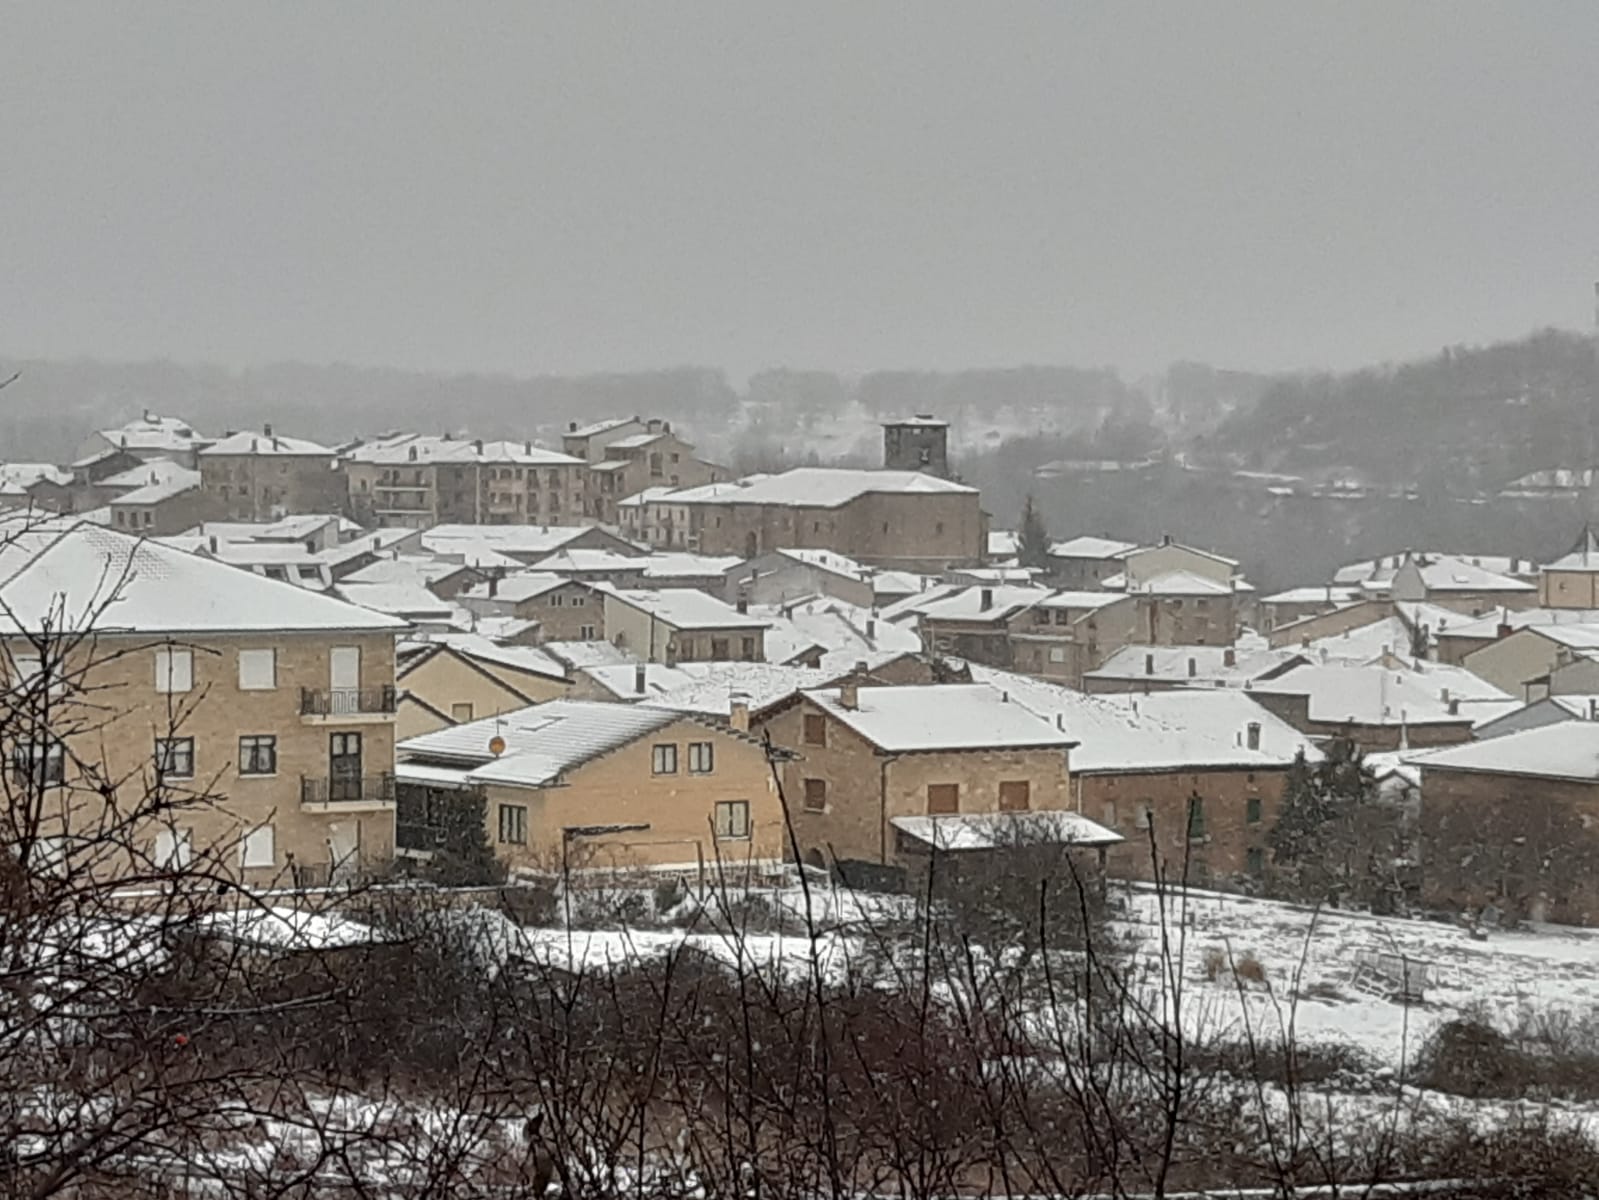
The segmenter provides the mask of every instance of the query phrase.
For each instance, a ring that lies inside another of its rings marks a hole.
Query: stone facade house
[[[334,450],[310,440],[276,436],[268,424],[259,435],[247,432],[231,434],[200,452],[199,459],[202,487],[212,511],[219,519],[258,522],[275,520],[293,514],[344,512],[347,502],[347,487]]]
[[[683,662],[718,661],[764,662],[764,634],[770,623],[694,589],[617,589],[606,586],[601,589],[604,597],[604,625],[607,640],[642,660],[673,665]]]

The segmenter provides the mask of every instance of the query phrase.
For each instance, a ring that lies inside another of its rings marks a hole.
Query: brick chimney
[[[1261,724],[1257,722],[1250,722],[1246,727],[1246,743],[1249,750],[1260,750]]]
[[[273,431],[271,423],[263,423],[263,433],[265,437],[269,439],[273,438]]]
[[[1231,668],[1236,667],[1237,663],[1236,651],[1234,647],[1229,646],[1224,649],[1223,660],[1224,667]]]
[[[748,733],[750,728],[750,707],[748,694],[741,692],[731,692],[729,698],[729,724],[731,728],[739,732]]]
[[[1146,653],[1144,663],[1144,674],[1153,676],[1155,667],[1155,656],[1151,653]]]
[[[640,662],[635,664],[634,675],[634,692],[640,695],[644,694],[647,682],[647,664]]]
[[[748,600],[747,596],[741,594],[736,600],[736,611],[740,614],[747,614],[748,610]]]
[[[1189,678],[1193,678],[1197,676],[1197,660],[1193,657],[1189,657],[1187,661],[1187,673]]]
[[[853,676],[841,682],[839,690],[839,703],[840,707],[850,711],[858,710],[859,694],[859,680]]]
[[[980,610],[985,612],[992,608],[993,604],[993,589],[990,587],[983,587],[980,592]]]

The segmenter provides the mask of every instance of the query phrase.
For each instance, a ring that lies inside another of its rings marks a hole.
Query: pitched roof
[[[157,504],[181,494],[197,489],[202,485],[199,471],[180,470],[111,498],[111,506],[139,506]]]
[[[476,548],[493,549],[501,552],[529,554],[554,553],[570,542],[590,533],[592,526],[486,525],[444,523],[432,527],[422,532],[421,543],[429,551],[440,554],[459,553]]]
[[[1590,525],[1585,525],[1577,543],[1563,556],[1544,566],[1544,570],[1554,570],[1572,572],[1599,572],[1599,537]]]
[[[1297,667],[1273,679],[1254,682],[1252,688],[1256,693],[1307,696],[1309,720],[1333,724],[1346,722],[1376,726],[1433,724],[1484,723],[1519,707],[1519,701],[1464,669],[1428,663],[1424,669],[1402,669],[1379,665],[1313,664]]]
[[[884,616],[891,621],[914,613],[935,620],[981,621],[986,622],[1005,620],[1043,601],[1053,594],[1050,588],[1033,585],[997,585],[955,584],[945,585],[912,595],[884,609]]]
[[[638,662],[589,666],[582,668],[580,673],[617,700],[631,702],[661,697],[694,678],[680,668],[659,663]]]
[[[1433,751],[1416,752],[1406,757],[1406,761],[1420,766],[1424,773],[1432,768],[1590,782],[1599,781],[1599,722],[1571,721],[1547,725],[1491,739]]]
[[[64,485],[70,483],[73,477],[70,471],[64,471],[50,463],[11,462],[0,465],[0,492],[12,491],[21,492],[42,480]]]
[[[652,616],[663,623],[681,629],[714,629],[735,628],[753,631],[765,629],[770,623],[761,618],[737,611],[734,607],[703,592],[690,588],[644,589],[620,589],[608,584],[598,584],[597,588],[613,599]]]
[[[566,669],[579,670],[587,667],[637,662],[637,657],[607,641],[599,640],[582,640],[566,641],[556,640],[542,643],[539,649]]]
[[[1125,841],[1121,835],[1075,812],[1058,810],[1041,811],[892,817],[889,822],[896,830],[936,850],[948,851],[983,850],[1044,843],[1104,847]]]
[[[915,686],[860,686],[856,708],[843,707],[838,689],[807,691],[805,697],[880,749],[897,752],[1072,746],[1075,740],[997,688],[982,683]]]
[[[208,443],[209,439],[197,433],[185,420],[145,412],[142,416],[117,429],[99,431],[101,436],[118,448],[133,450],[153,450],[186,451]]]
[[[1476,562],[1449,556],[1439,556],[1435,558],[1416,558],[1412,560],[1423,584],[1429,592],[1482,592],[1527,593],[1537,590],[1534,584],[1485,567]]]
[[[564,436],[578,438],[590,437],[632,424],[637,424],[641,423],[637,417],[616,417],[606,419],[568,431]]]
[[[1222,596],[1231,595],[1234,589],[1230,584],[1222,583],[1193,572],[1178,570],[1159,573],[1148,578],[1130,589],[1143,594],[1183,596]]]
[[[672,688],[644,702],[657,707],[723,717],[730,713],[732,697],[736,694],[744,695],[752,713],[758,713],[805,690],[820,687],[837,679],[841,672],[767,663],[681,663],[677,669],[683,677]]]
[[[465,590],[461,595],[476,600],[497,600],[509,603],[521,603],[575,582],[563,576],[543,571],[522,571],[493,581],[480,582]]]
[[[870,571],[856,560],[830,550],[817,549],[780,548],[773,552],[785,558],[853,580],[861,580],[869,577]]]
[[[1599,624],[1599,609],[1565,609],[1533,608],[1520,610],[1498,609],[1488,615],[1478,618],[1457,617],[1457,621],[1444,628],[1435,629],[1436,636],[1480,640],[1493,640],[1498,638],[1500,625],[1508,626],[1512,632],[1525,628],[1558,625],[1588,625]]]
[[[0,553],[0,632],[39,631],[45,622],[78,630],[91,625],[104,632],[163,633],[348,630],[379,631],[404,629],[406,623],[322,594],[264,578],[215,560],[68,517],[43,522],[15,519],[4,523],[5,544]]]
[[[334,588],[346,601],[377,612],[382,612],[414,621],[451,622],[460,618],[461,610],[455,605],[439,597],[417,582],[351,582],[345,579]]]
[[[771,475],[751,476],[731,484],[721,484],[674,493],[662,498],[665,503],[700,503],[709,502],[802,507],[837,507],[868,493],[977,495],[976,489],[919,472],[805,467]]]
[[[307,439],[243,431],[223,438],[200,452],[202,456],[230,455],[275,456],[333,456],[334,452],[331,448]]]
[[[441,643],[470,659],[525,673],[562,681],[568,679],[568,670],[565,664],[551,655],[545,647],[501,645],[478,633],[453,631],[427,634],[426,640]]]
[[[1350,586],[1325,585],[1296,587],[1261,598],[1261,603],[1288,604],[1324,603],[1336,606],[1356,602],[1362,598],[1360,589]]]
[[[1132,644],[1119,648],[1096,669],[1085,673],[1085,679],[1110,680],[1153,680],[1189,682],[1210,686],[1240,686],[1303,658],[1303,652],[1293,648],[1236,647],[1205,645],[1170,645]]]
[[[1085,535],[1051,544],[1048,551],[1049,555],[1056,558],[1076,558],[1100,560],[1119,558],[1138,548],[1137,544],[1106,538]]]
[[[799,602],[768,606],[751,606],[751,614],[773,621],[766,635],[765,650],[769,662],[786,662],[813,645],[822,648],[821,668],[843,672],[860,660],[885,655],[893,657],[922,650],[921,638],[915,629],[875,616],[872,611],[827,596]]]
[[[525,441],[493,441],[414,434],[402,434],[357,445],[345,451],[343,457],[351,461],[382,464],[433,463],[492,463],[541,466],[570,466],[582,464],[584,460]]]
[[[1139,695],[1095,695],[973,663],[973,678],[1007,690],[1017,700],[1077,740],[1070,759],[1073,773],[1168,772],[1189,768],[1285,768],[1301,751],[1312,763],[1322,756],[1308,738],[1238,689],[1178,689]],[[1257,727],[1258,747],[1249,746],[1251,725]]]

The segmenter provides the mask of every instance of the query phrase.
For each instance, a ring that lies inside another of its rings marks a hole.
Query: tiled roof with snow
[[[73,477],[71,471],[65,471],[49,463],[10,462],[0,465],[0,491],[12,490],[23,491],[42,480],[47,480],[59,485],[69,484]]]
[[[376,612],[386,613],[411,620],[427,620],[431,622],[449,622],[458,618],[460,611],[456,605],[440,598],[420,584],[412,582],[377,582],[355,583],[345,580],[336,585],[336,590],[345,600]]]
[[[590,701],[556,700],[509,713],[445,728],[403,741],[395,748],[403,769],[404,760],[456,763],[466,768],[469,781],[537,787],[557,782],[563,774],[592,759],[622,747],[682,718],[680,713],[632,705]],[[506,747],[497,758],[488,747],[494,737],[502,738]]]
[[[568,543],[588,533],[592,527],[586,526],[497,525],[455,524],[438,524],[422,532],[421,544],[432,553],[460,553],[464,548],[483,547],[506,553],[538,554],[555,552]]]
[[[1096,610],[1114,603],[1123,598],[1120,594],[1110,592],[1098,591],[1061,590],[1052,592],[1048,597],[1038,603],[1037,607],[1050,610],[1058,609],[1067,610]]]
[[[1357,587],[1328,585],[1297,587],[1261,598],[1261,603],[1292,604],[1324,603],[1337,606],[1359,601],[1363,595]]]
[[[331,448],[307,439],[243,431],[226,436],[200,452],[202,456],[237,455],[260,456],[309,456],[330,457],[335,453]]]
[[[580,670],[588,667],[637,662],[637,657],[607,641],[597,640],[556,641],[543,642],[539,649],[567,670]]]
[[[1048,551],[1050,557],[1101,560],[1119,558],[1138,548],[1136,543],[1085,535],[1052,544]]]
[[[1441,557],[1435,559],[1417,560],[1417,568],[1422,582],[1429,592],[1481,592],[1488,591],[1525,594],[1537,590],[1534,584],[1482,566],[1478,563],[1460,558]]]
[[[1308,696],[1308,719],[1329,724],[1351,723],[1378,726],[1470,723],[1485,723],[1519,707],[1519,701],[1464,669],[1427,663],[1422,670],[1369,665],[1315,664],[1296,667],[1274,679],[1254,682],[1255,693]]]
[[[557,680],[568,679],[568,666],[550,654],[546,647],[535,647],[498,644],[480,633],[462,632],[429,633],[424,640],[443,644],[469,658],[526,673]]]
[[[1193,572],[1177,570],[1159,573],[1144,580],[1130,589],[1142,594],[1180,596],[1230,596],[1234,589],[1230,584],[1219,582]]]
[[[110,502],[112,506],[143,506],[157,504],[187,492],[198,489],[201,485],[201,472],[181,469],[167,473],[165,477],[132,489],[112,498]]]
[[[788,559],[821,569],[849,579],[866,579],[870,574],[869,570],[857,561],[846,556],[829,550],[819,549],[779,548],[774,553]]]
[[[1420,766],[1423,772],[1433,769],[1443,769],[1591,782],[1599,779],[1599,723],[1573,720],[1508,734],[1493,739],[1430,751],[1417,751],[1405,757],[1407,762]]]
[[[666,624],[681,629],[747,629],[752,631],[764,629],[769,622],[746,613],[739,613],[734,607],[703,592],[690,588],[642,589],[621,589],[608,585],[596,585],[609,597],[645,613]]]
[[[591,437],[633,424],[640,423],[637,417],[617,417],[605,419],[569,431],[563,436],[577,438]]]
[[[884,610],[886,618],[893,619],[912,612],[932,620],[995,621],[1005,620],[1043,601],[1053,594],[1050,588],[1040,586],[959,584],[945,586],[912,596]]]
[[[361,444],[346,451],[344,457],[351,461],[378,464],[405,465],[409,463],[473,463],[548,466],[580,466],[584,460],[525,441],[483,441],[463,438],[408,434]]]
[[[131,450],[163,450],[175,452],[187,451],[208,443],[208,439],[197,433],[185,420],[148,413],[117,429],[100,431],[100,436],[116,447]]]
[[[976,489],[920,472],[837,468],[804,467],[770,475],[749,477],[730,485],[710,485],[731,490],[702,495],[706,488],[692,489],[665,497],[667,503],[733,502],[741,504],[831,508],[839,506],[869,493],[977,495]]]
[[[901,833],[936,850],[953,852],[1011,847],[1021,844],[1037,845],[1042,843],[1099,847],[1114,845],[1125,840],[1121,835],[1076,812],[1057,810],[974,814],[951,814],[892,817],[889,823]]]
[[[479,582],[461,593],[464,597],[476,600],[497,600],[509,603],[522,603],[574,582],[562,576],[544,571],[523,571],[515,574],[509,574],[493,582]]]
[[[850,709],[841,704],[839,689],[806,691],[806,697],[877,747],[890,752],[902,752],[1035,747],[1069,748],[1074,739],[1020,703],[1011,701],[1000,689],[981,683],[916,686],[864,686],[857,689],[857,707]]]
[[[907,595],[923,591],[935,581],[926,576],[911,572],[894,570],[881,570],[873,573],[871,578],[875,595]]]
[[[343,577],[340,585],[359,584],[409,584],[423,587],[467,569],[463,565],[426,556],[404,555],[395,558],[381,558]]]
[[[1534,608],[1519,610],[1499,609],[1488,615],[1478,618],[1457,617],[1458,623],[1434,631],[1440,636],[1480,640],[1495,640],[1499,635],[1499,627],[1506,624],[1513,632],[1523,628],[1559,625],[1599,625],[1599,609],[1564,609]]]
[[[1302,651],[1292,648],[1253,648],[1206,645],[1171,645],[1131,644],[1118,649],[1096,669],[1085,673],[1085,678],[1093,680],[1154,680],[1237,687],[1301,658]],[[1227,663],[1231,651],[1232,663]]]
[[[723,662],[679,664],[677,669],[684,677],[668,691],[644,701],[657,707],[721,717],[729,716],[733,694],[741,694],[745,697],[752,713],[758,713],[800,692],[826,685],[846,673],[768,663]]]
[[[641,449],[667,436],[664,431],[644,432],[628,435],[610,442],[606,446],[607,451],[615,449]]]
[[[821,663],[823,670],[845,671],[860,660],[883,655],[894,656],[921,652],[921,638],[914,628],[894,623],[863,608],[829,597],[818,597],[806,601],[768,606],[751,606],[750,614],[773,621],[766,635],[765,650],[768,662],[785,662],[811,645],[823,648]]]
[[[1004,530],[990,530],[987,539],[987,553],[989,557],[997,559],[1013,559],[1020,553],[1020,537],[1017,532]]]
[[[1008,691],[1014,699],[1053,723],[1078,742],[1070,757],[1073,773],[1167,772],[1188,768],[1284,768],[1301,752],[1313,763],[1322,757],[1309,738],[1264,708],[1243,691],[1228,689],[1181,689],[1138,695],[1094,695],[973,663],[973,678]],[[1251,724],[1258,727],[1258,747],[1249,747]]]
[[[71,628],[93,627],[108,632],[198,634],[213,632],[386,631],[404,629],[404,622],[321,594],[263,578],[218,561],[64,517],[44,523],[8,522],[0,557],[0,632],[38,631],[46,620]]]
[[[657,698],[690,681],[694,678],[679,667],[658,663],[638,662],[584,667],[580,673],[592,681],[616,700],[630,702]],[[643,686],[640,690],[641,675]]]

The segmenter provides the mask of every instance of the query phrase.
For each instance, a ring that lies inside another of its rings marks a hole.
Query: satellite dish
[[[489,740],[488,747],[491,753],[497,757],[503,753],[506,747],[505,739],[497,734]]]

